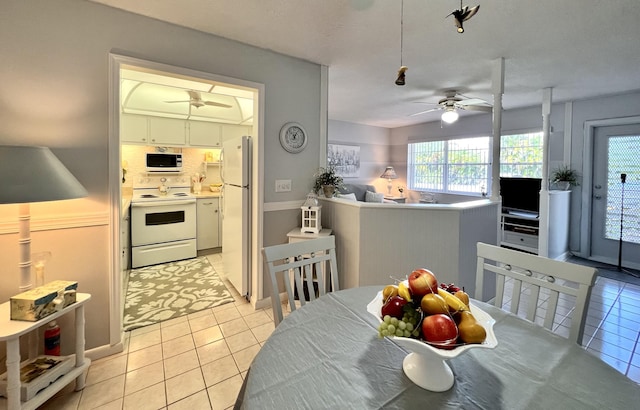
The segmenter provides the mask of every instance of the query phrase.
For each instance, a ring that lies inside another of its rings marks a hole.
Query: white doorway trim
[[[580,250],[578,256],[589,259],[591,255],[591,205],[593,181],[593,146],[595,129],[599,127],[635,124],[640,123],[640,116],[632,116],[628,117],[624,117],[584,121],[582,181],[583,188],[581,197],[582,201],[580,227]]]
[[[122,302],[124,297],[122,287],[122,271],[120,249],[120,224],[122,203],[120,186],[121,182],[120,170],[121,166],[120,147],[120,85],[120,70],[123,64],[177,75],[214,81],[257,90],[258,98],[254,99],[253,145],[254,149],[253,177],[252,226],[252,289],[262,290],[262,265],[257,263],[263,239],[263,182],[260,177],[264,172],[264,134],[265,88],[264,84],[150,61],[118,54],[110,53],[109,58],[109,141],[108,145],[110,222],[111,230],[109,237],[110,246],[109,255],[113,271],[108,279],[109,287],[109,316],[110,320],[109,331],[111,348],[121,344],[123,335],[122,326]],[[252,292],[251,299],[263,296]]]

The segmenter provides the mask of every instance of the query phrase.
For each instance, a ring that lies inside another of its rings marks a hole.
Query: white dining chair
[[[494,306],[504,309],[541,325],[552,331],[556,330],[560,323],[569,328],[568,339],[580,345],[583,336],[586,314],[592,287],[595,283],[597,272],[596,268],[561,261],[483,243],[477,243],[477,262],[475,299],[483,300],[483,291],[485,272],[495,272],[496,284]]]
[[[280,284],[284,285],[291,313],[296,309],[296,299],[294,289],[297,293],[298,303],[302,306],[331,291],[339,290],[338,274],[335,250],[335,236],[329,236],[316,239],[265,247],[262,250],[264,261],[270,277],[273,318],[276,327],[283,319]]]

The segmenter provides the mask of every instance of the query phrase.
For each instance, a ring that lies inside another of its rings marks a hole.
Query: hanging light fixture
[[[467,6],[462,7],[462,0],[460,2],[460,10],[455,10],[450,14],[446,17],[453,15],[454,17],[454,22],[457,28],[458,33],[464,33],[464,29],[463,24],[464,21],[468,20],[476,14],[479,10],[480,5],[470,8]]]
[[[400,51],[400,66],[395,83],[396,85],[401,86],[405,86],[405,73],[409,68],[403,65],[403,21],[404,9],[403,0],[401,2],[401,21]]]

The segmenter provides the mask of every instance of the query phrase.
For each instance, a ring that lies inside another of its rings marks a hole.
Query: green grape
[[[383,319],[384,322],[388,324],[389,323],[391,322],[391,316],[387,315],[385,315],[385,317]]]
[[[393,317],[391,319],[391,324],[395,326],[397,326],[399,321],[398,320],[397,318]]]
[[[404,330],[404,337],[409,337],[411,336],[411,332],[407,330]]]
[[[381,333],[381,334],[384,338],[384,336],[389,336],[389,332],[387,330],[383,330]]]
[[[399,329],[404,330],[406,328],[407,324],[405,321],[402,321],[398,323],[398,325]]]
[[[409,331],[407,332],[412,332],[414,329],[414,325],[410,322],[406,324],[406,328],[405,330]]]
[[[399,337],[405,336],[404,335],[404,331],[398,328],[396,331],[395,335]]]
[[[379,330],[383,330],[387,329],[388,325],[386,322],[382,322],[379,327]]]
[[[394,334],[396,329],[394,325],[390,324],[389,326],[388,324],[387,330],[389,334]]]

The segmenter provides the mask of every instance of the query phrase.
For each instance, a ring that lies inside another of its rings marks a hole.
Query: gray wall
[[[32,207],[34,231],[32,251],[58,249],[60,244],[66,244],[66,252],[56,251],[47,272],[47,279],[77,278],[81,291],[93,293],[93,297],[87,306],[87,349],[108,344],[109,279],[112,274],[109,267],[109,209],[108,162],[116,160],[108,157],[109,120],[108,105],[110,52],[205,72],[257,82],[265,85],[264,149],[264,202],[302,200],[308,191],[309,179],[319,164],[321,118],[321,67],[315,64],[85,1],[69,0],[2,0],[0,17],[0,144],[47,145],[51,148],[89,191],[89,198]],[[18,281],[16,224],[17,206],[3,204],[0,208],[0,226],[4,220],[10,227],[0,232],[2,275],[0,279],[0,302],[17,293]],[[292,156],[283,150],[278,141],[280,127],[289,120],[301,123],[310,136],[305,152]],[[39,221],[53,213],[63,219],[92,214],[96,220],[91,228],[52,230],[55,234],[45,234],[46,228],[38,228]],[[285,177],[292,180],[293,192],[274,194],[274,180]],[[265,213],[265,225],[270,226],[271,213]]]

